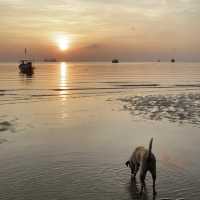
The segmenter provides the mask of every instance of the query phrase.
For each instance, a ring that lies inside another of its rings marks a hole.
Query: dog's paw
[[[131,174],[131,178],[136,179],[136,178],[135,174]]]
[[[136,184],[136,179],[133,177],[132,176],[130,180],[132,181],[130,182]]]

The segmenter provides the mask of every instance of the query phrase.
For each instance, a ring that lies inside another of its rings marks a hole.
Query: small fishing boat
[[[175,61],[175,59],[171,59],[171,62],[174,63]]]
[[[19,68],[20,72],[24,74],[29,74],[27,75],[33,74],[34,68],[32,65],[32,60],[30,59],[23,59],[20,61]],[[26,47],[24,51],[25,57],[26,58],[27,56],[27,51]]]
[[[114,59],[113,58],[112,63],[119,63],[119,60],[118,59]]]
[[[34,67],[32,65],[32,61],[30,60],[21,60],[21,62],[19,66],[19,69],[21,73],[28,74],[33,74]]]

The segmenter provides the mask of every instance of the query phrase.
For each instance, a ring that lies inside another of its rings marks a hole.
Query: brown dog
[[[152,151],[152,145],[153,139],[152,137],[149,144],[149,148],[148,150],[143,147],[144,146],[137,147],[130,158],[126,163],[127,168],[129,166],[131,170],[131,174],[135,177],[138,171],[140,171],[140,175],[141,187],[140,193],[141,195],[145,186],[145,179],[147,171],[150,171],[153,181],[153,194],[156,195],[155,185],[156,177],[156,159],[154,155],[151,151]]]

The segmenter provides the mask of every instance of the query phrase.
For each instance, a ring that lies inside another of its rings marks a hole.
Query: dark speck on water
[[[4,122],[0,122],[0,131],[5,131],[9,130],[12,125],[11,123],[7,121],[2,121]]]

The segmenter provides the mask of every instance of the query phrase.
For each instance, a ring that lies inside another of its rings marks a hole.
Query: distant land
[[[57,62],[59,61],[55,58],[46,58],[42,61],[47,62]]]

